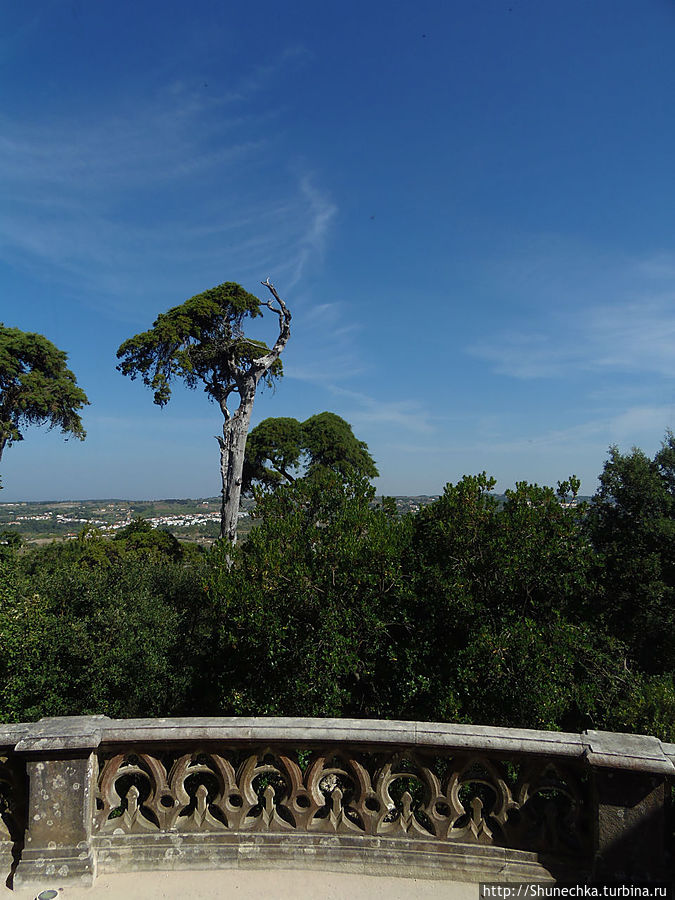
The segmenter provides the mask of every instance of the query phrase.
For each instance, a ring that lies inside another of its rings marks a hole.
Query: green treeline
[[[244,546],[199,551],[137,521],[110,540],[89,529],[72,542],[28,550],[2,543],[0,593],[0,721],[22,721],[48,715],[103,713],[111,716],[230,715],[348,716],[451,721],[577,731],[590,728],[651,733],[675,741],[675,438],[670,434],[653,460],[640,451],[611,451],[591,504],[569,504],[579,487],[574,478],[554,489],[521,483],[500,504],[490,493],[495,483],[483,473],[447,486],[441,499],[418,513],[399,518],[391,501],[376,502],[367,480],[325,470],[258,496],[255,526]]]

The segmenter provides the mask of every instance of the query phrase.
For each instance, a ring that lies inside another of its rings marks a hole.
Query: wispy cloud
[[[197,265],[207,286],[211,278],[259,279],[269,274],[291,287],[304,277],[312,260],[321,258],[336,207],[308,170],[293,176],[294,161],[282,152],[278,108],[261,100],[253,113],[242,103],[255,93],[262,94],[283,67],[304,57],[301,48],[281,52],[277,59],[244,75],[240,84],[219,96],[176,83],[152,97],[136,99],[129,110],[97,110],[86,116],[29,122],[0,118],[0,191],[5,199],[0,220],[0,259],[62,285],[85,302],[111,301],[107,307],[121,315],[138,309],[138,297],[148,297],[148,287],[160,294],[190,280]]]
[[[530,378],[551,377],[563,374],[568,366],[572,363],[574,354],[567,348],[563,349],[555,346],[551,338],[547,334],[510,331],[467,348],[469,353],[490,363],[497,373],[525,379]]]
[[[675,373],[675,256],[662,254],[617,265],[614,272],[595,273],[592,284],[578,284],[573,276],[551,288],[550,277],[541,272],[532,284],[522,287],[522,299],[541,298],[537,306],[525,306],[512,327],[497,331],[467,347],[469,353],[488,362],[497,373],[523,379],[563,377],[579,372],[646,373],[671,379]],[[543,302],[547,295],[554,302]]]
[[[675,282],[675,253],[662,251],[650,255],[641,260],[636,263],[636,269],[647,277],[654,280],[666,280],[670,282]]]
[[[611,442],[624,445],[627,441],[631,443],[652,442],[654,435],[663,436],[665,429],[675,417],[673,407],[664,406],[634,406],[614,415],[594,418],[562,428],[547,429],[540,432],[534,431],[515,438],[506,438],[496,440],[492,449],[498,453],[510,453],[556,451],[567,448],[576,451],[584,445],[597,446],[602,453]]]
[[[290,378],[320,386],[329,391],[332,387],[364,376],[372,366],[372,359],[363,350],[358,339],[365,326],[361,317],[357,316],[351,305],[341,300],[328,300],[324,302],[317,302],[299,292],[296,297],[298,313],[294,328],[294,347],[301,348],[300,354],[293,353],[285,364],[285,374]]]
[[[675,289],[668,297],[648,297],[642,300],[625,303],[616,307],[603,306],[590,311],[588,321],[589,343],[593,351],[595,367],[647,371],[671,377],[675,374]]]
[[[329,391],[336,397],[340,398],[347,409],[344,414],[352,425],[364,427],[390,425],[407,432],[429,434],[436,430],[430,414],[422,405],[415,401],[401,399],[392,401],[372,396],[363,392],[350,390],[334,385],[327,385]]]
[[[317,188],[310,176],[305,175],[301,178],[300,185],[301,193],[308,207],[308,224],[300,239],[298,256],[294,264],[294,270],[290,279],[289,288],[295,287],[302,277],[310,260],[314,258],[322,258],[330,225],[337,213],[337,208],[327,195]]]
[[[596,479],[610,444],[616,444],[626,453],[634,445],[642,447],[650,454],[656,450],[666,428],[675,424],[675,407],[663,405],[631,406],[613,415],[596,416],[562,427],[538,429],[514,424],[510,416],[503,416],[501,421],[494,420],[490,429],[491,438],[484,440],[479,427],[462,428],[449,439],[444,435],[437,435],[434,440],[398,441],[390,446],[389,453],[395,452],[410,460],[410,464],[416,472],[443,472],[443,478],[457,480],[464,474],[485,470],[499,478],[499,491],[522,479],[552,484],[570,474],[576,474],[583,479],[583,491],[589,493],[595,490]]]

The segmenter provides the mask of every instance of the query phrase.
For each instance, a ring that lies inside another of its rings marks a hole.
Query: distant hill
[[[181,539],[215,539],[219,535],[220,513],[220,497],[193,499],[173,499],[145,501],[115,499],[0,503],[0,531],[9,530],[19,533],[27,540],[50,538],[72,538],[85,527],[93,527],[112,533],[127,524],[135,517],[141,517],[148,520],[157,527],[165,527]],[[253,501],[245,501],[242,512],[246,515]]]
[[[112,534],[136,517],[147,519],[155,526],[168,529],[179,539],[209,542],[219,537],[220,517],[220,497],[195,499],[131,500],[111,499],[59,501],[28,501],[0,504],[0,532],[7,530],[21,534],[28,541],[43,540],[53,538],[69,539],[75,537],[84,527],[93,527]],[[401,515],[417,511],[439,499],[439,495],[394,496],[397,510]],[[248,514],[255,502],[248,498],[242,498],[240,536],[246,536],[252,524]],[[506,495],[494,495],[503,503]],[[579,497],[577,501],[590,500],[590,497]]]

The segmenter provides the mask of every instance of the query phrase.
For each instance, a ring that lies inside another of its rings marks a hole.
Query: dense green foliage
[[[259,526],[254,528],[232,571],[222,571],[213,596],[219,611],[216,658],[222,661],[214,676],[214,708],[291,715],[395,715],[401,704],[399,674],[402,670],[395,652],[399,638],[411,631],[403,601],[408,585],[401,561],[408,524],[397,520],[389,505],[372,506],[373,490],[364,480],[346,483],[334,473],[324,472],[315,479],[304,479],[263,498],[258,507]]]
[[[162,406],[170,400],[172,383],[177,377],[193,389],[201,383],[209,399],[221,403],[232,390],[237,391],[236,375],[269,351],[264,343],[244,337],[244,320],[261,316],[261,301],[234,282],[227,282],[199,294],[159,315],[150,330],[136,335],[123,343],[116,354],[121,361],[117,369],[133,379],[140,375],[144,383],[153,390],[155,404]],[[278,359],[266,376],[269,381],[281,373],[281,363]]]
[[[24,426],[46,424],[53,428],[58,427],[64,435],[71,435],[82,440],[86,435],[78,412],[89,402],[84,392],[77,386],[75,375],[66,367],[67,355],[42,335],[5,327],[0,322],[0,458],[5,447],[22,440]]]
[[[590,533],[594,544],[603,554],[598,563],[601,589],[598,598],[597,611],[605,627],[626,643],[631,655],[643,670],[652,673],[675,670],[675,437],[669,432],[662,448],[652,461],[638,448],[624,456],[614,446],[600,478],[600,487],[590,514]]]
[[[0,719],[23,720],[41,716],[102,712],[113,716],[160,715],[168,708],[186,710],[181,704],[189,694],[193,674],[185,643],[178,635],[189,637],[193,611],[199,608],[199,584],[191,570],[157,558],[152,560],[129,553],[120,561],[97,545],[101,538],[89,538],[81,553],[66,560],[49,558],[29,574],[22,570],[22,560],[2,563],[2,605],[0,615],[3,652],[0,661]]]
[[[250,491],[253,485],[272,489],[283,483],[291,483],[301,476],[311,478],[326,470],[333,471],[344,478],[357,473],[371,479],[379,474],[366,443],[356,438],[348,422],[330,411],[314,415],[301,423],[292,418],[266,418],[248,434],[243,474],[244,490]]]
[[[554,489],[521,483],[500,503],[490,494],[494,484],[484,473],[447,486],[441,499],[417,513],[398,518],[392,501],[376,502],[372,488],[364,477],[321,467],[315,475],[258,495],[255,525],[246,544],[235,549],[221,543],[206,553],[191,549],[138,520],[111,541],[90,530],[73,541],[37,549],[2,544],[0,594],[0,720],[26,720],[37,716],[97,712],[115,716],[189,714],[328,715],[459,721],[570,730],[589,728],[647,732],[674,741],[675,703],[673,640],[675,440],[671,434],[653,460],[636,450],[624,455],[613,447],[591,504],[571,504],[579,485],[573,478]]]

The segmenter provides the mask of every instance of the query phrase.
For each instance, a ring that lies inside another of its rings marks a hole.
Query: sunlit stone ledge
[[[296,718],[179,718],[112,720],[104,716],[45,718],[38,722],[0,726],[0,866],[21,886],[39,887],[53,881],[92,884],[98,872],[150,869],[253,867],[303,867],[464,880],[578,879],[584,878],[663,879],[669,871],[672,840],[667,813],[671,777],[675,775],[675,746],[649,736],[587,731],[582,734],[422,722]]]

